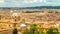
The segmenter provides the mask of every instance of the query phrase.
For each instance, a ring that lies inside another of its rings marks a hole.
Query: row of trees
[[[38,28],[37,24],[31,24],[29,29],[26,30],[22,33],[25,34],[59,34],[58,30],[59,29],[53,26],[51,26],[51,27],[46,29],[44,28]],[[18,30],[15,28],[14,27],[13,34],[18,34]]]
[[[59,28],[53,27],[53,26],[44,30],[44,28],[38,28],[37,24],[31,24],[29,29],[26,30],[22,33],[25,34],[59,34],[58,29]]]

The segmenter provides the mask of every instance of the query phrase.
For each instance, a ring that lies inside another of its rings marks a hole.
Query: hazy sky
[[[60,0],[0,0],[0,7],[26,7],[39,6],[60,6]]]

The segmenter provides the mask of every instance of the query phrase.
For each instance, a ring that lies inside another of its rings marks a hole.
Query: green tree
[[[58,29],[55,27],[52,27],[48,28],[47,34],[59,34]]]
[[[37,34],[38,32],[37,24],[31,24],[30,29],[30,33],[33,34]]]
[[[27,30],[22,33],[24,34],[30,34],[30,32],[31,31]]]
[[[23,32],[23,34],[39,34],[38,29],[36,24],[31,24],[30,27],[31,28]]]
[[[1,19],[1,14],[0,16],[0,21]]]
[[[43,30],[45,29],[42,28],[38,29],[37,24],[31,24],[30,27],[31,28],[26,30],[22,33],[25,34],[44,34]]]
[[[16,27],[15,29],[14,27],[13,34],[19,34],[16,32],[18,32]]]
[[[41,28],[39,30],[39,34],[44,34],[43,30],[45,29]]]

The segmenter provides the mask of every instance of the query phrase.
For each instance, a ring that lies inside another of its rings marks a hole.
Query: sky
[[[0,7],[28,7],[41,6],[60,6],[60,0],[0,0]]]

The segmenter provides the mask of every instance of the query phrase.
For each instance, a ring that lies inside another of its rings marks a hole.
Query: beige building
[[[32,10],[27,9],[23,10],[16,10],[10,9],[12,10],[4,9],[6,10],[2,9],[0,11],[0,24],[1,28],[0,26],[1,31],[4,30],[9,29],[13,29],[15,27],[13,27],[15,23],[17,28],[17,29],[21,29],[21,25],[20,27],[21,23],[25,23],[22,25],[26,24],[28,28],[28,26],[32,23],[34,23],[39,24],[37,25],[44,27],[42,28],[47,28],[53,25],[54,25],[59,28],[60,28],[60,10],[58,9],[38,9],[34,10],[30,9]]]

